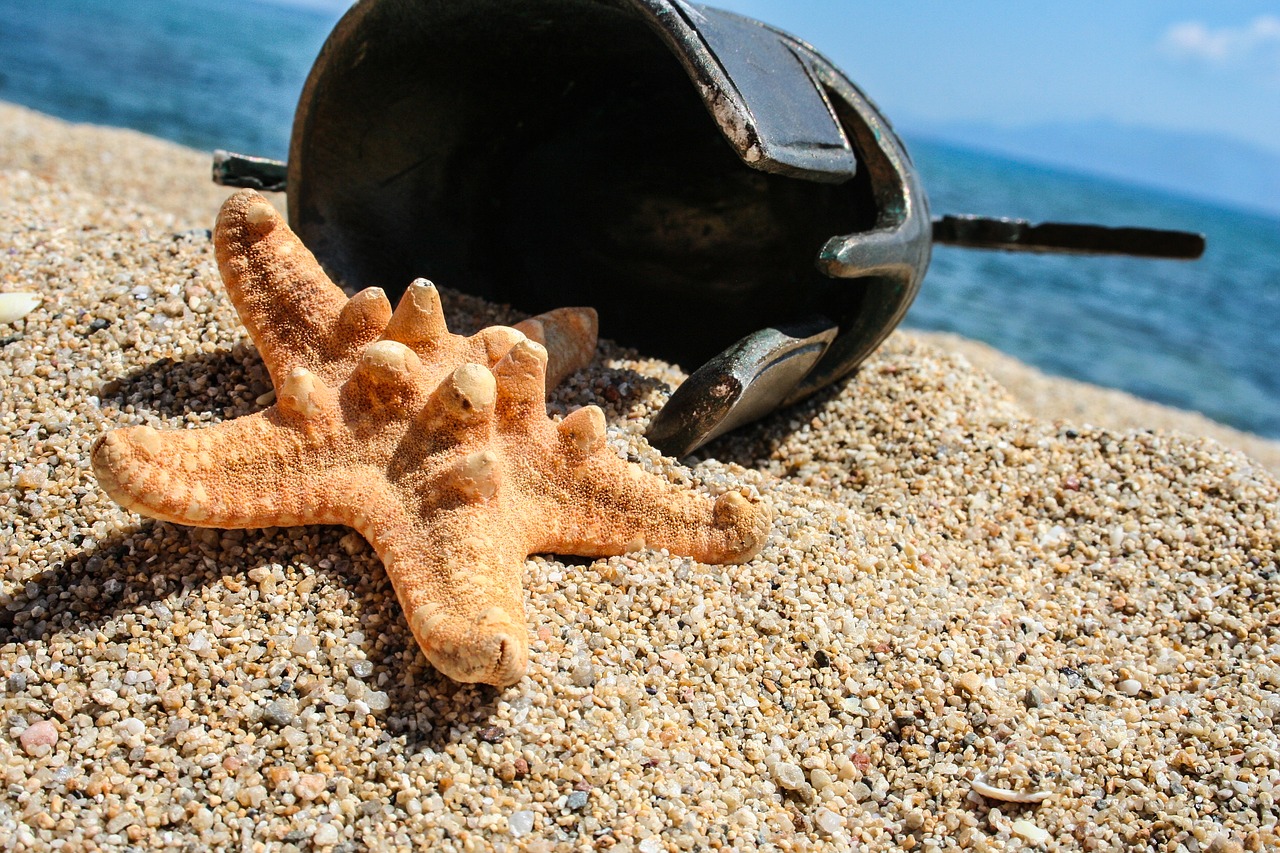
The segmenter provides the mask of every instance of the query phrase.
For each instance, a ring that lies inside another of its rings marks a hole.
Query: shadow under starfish
[[[112,431],[94,443],[93,464],[101,486],[118,503],[141,514],[182,524],[229,528],[341,523],[359,530],[380,556],[419,645],[433,666],[457,681],[507,685],[523,677],[529,652],[520,585],[525,556],[535,553],[605,556],[658,547],[711,563],[746,561],[763,547],[772,519],[767,508],[743,490],[709,498],[628,465],[607,445],[603,412],[591,405],[555,422],[546,415],[546,389],[592,358],[596,319],[591,309],[563,309],[508,327],[494,326],[466,338],[448,333],[435,286],[419,279],[393,312],[381,288],[369,288],[347,299],[265,199],[244,191],[226,201],[214,232],[215,251],[230,297],[260,352],[276,391],[276,404],[261,412],[200,429],[159,431],[145,426]]]
[[[0,609],[0,636],[4,642],[48,648],[75,635],[92,637],[93,657],[122,660],[134,639],[129,630],[131,613],[163,625],[178,611],[205,613],[206,589],[238,577],[241,584],[255,568],[275,566],[298,581],[302,570],[296,568],[300,538],[275,535],[248,537],[241,530],[217,531],[170,527],[164,522],[147,521],[134,530],[114,534],[38,576],[30,578],[8,607]],[[365,679],[388,694],[391,711],[378,714],[387,736],[400,737],[404,750],[442,749],[449,741],[448,727],[439,725],[441,720],[477,728],[487,725],[497,705],[498,694],[487,686],[457,683],[427,666],[395,609],[383,606],[390,591],[385,576],[366,574],[376,566],[376,556],[362,549],[351,555],[340,544],[342,529],[316,527],[304,533],[305,564],[333,565],[316,571],[312,601],[350,600],[351,627],[365,637],[360,644],[364,657],[375,667]],[[274,698],[290,699],[302,707],[323,708],[325,694],[307,689],[299,676],[308,677],[309,667],[304,659],[278,649],[262,656],[281,669]],[[245,619],[285,635],[274,608],[259,598],[245,609]],[[216,681],[193,702],[207,710],[226,711],[225,681]],[[106,710],[86,694],[70,691],[61,694],[76,697],[73,711],[96,716]],[[210,638],[211,646],[201,653],[216,661],[224,651],[222,638]],[[190,636],[168,640],[186,653]],[[326,670],[334,661],[323,657]]]

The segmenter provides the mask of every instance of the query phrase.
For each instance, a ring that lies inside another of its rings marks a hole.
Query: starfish
[[[93,468],[102,488],[121,505],[146,516],[187,525],[232,529],[335,523],[353,527],[370,542],[385,567],[416,640],[432,666],[457,681],[507,686],[523,677],[529,656],[521,577],[528,554],[549,553],[598,557],[657,547],[713,564],[748,560],[763,547],[772,518],[766,506],[743,491],[729,491],[713,499],[630,465],[608,445],[603,411],[586,405],[556,422],[546,414],[546,390],[592,358],[596,337],[595,313],[589,309],[560,309],[515,325],[489,327],[469,337],[448,333],[436,287],[422,279],[412,283],[394,311],[380,287],[345,296],[265,199],[250,190],[230,196],[219,214],[214,239],[219,268],[232,302],[261,354],[276,390],[276,402],[264,411],[201,428],[160,430],[145,426],[111,430],[92,447]]]

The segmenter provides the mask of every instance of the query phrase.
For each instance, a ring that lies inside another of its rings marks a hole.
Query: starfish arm
[[[546,372],[546,389],[548,393],[574,372],[588,365],[594,357],[598,338],[598,315],[592,307],[571,307],[558,309],[535,316],[515,324],[514,328],[530,339],[546,348],[548,357]]]
[[[604,416],[597,407],[586,407],[568,416],[559,426],[561,447],[571,464],[551,475],[531,494],[542,494],[549,534],[537,543],[536,550],[585,556],[610,556],[643,549],[664,549],[708,563],[737,563],[751,559],[764,546],[772,519],[768,507],[739,492],[728,492],[712,500],[701,494],[679,487],[619,458],[604,440]]]
[[[520,541],[499,522],[501,499],[488,492],[477,493],[460,484],[459,502],[414,516],[403,509],[414,502],[365,491],[360,498],[380,507],[377,524],[362,531],[381,558],[414,635],[425,656],[434,667],[456,681],[484,683],[500,687],[517,682],[525,673],[528,655],[528,639],[521,582],[525,555]]]
[[[229,197],[220,211],[214,231],[215,254],[231,300],[261,354],[276,387],[295,367],[307,367],[331,383],[338,381],[363,348],[380,336],[392,313],[385,295],[379,288],[367,289],[349,299],[326,275],[310,251],[294,235],[271,204],[255,191],[244,190]]]
[[[313,441],[274,409],[199,429],[158,431],[146,426],[114,430],[99,438],[92,449],[92,463],[99,483],[109,496],[126,508],[146,516],[176,523],[207,527],[242,528],[345,522],[346,511],[326,497],[332,472],[314,475],[325,464]]]

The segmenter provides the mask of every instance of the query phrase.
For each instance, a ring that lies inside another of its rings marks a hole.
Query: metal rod
[[[1118,255],[1185,260],[1193,260],[1202,256],[1205,248],[1205,235],[1190,232],[1132,227],[1110,227],[1098,225],[1050,222],[1037,223],[1016,219],[949,215],[933,221],[933,243],[971,248],[1025,252],[1094,255]]]
[[[217,150],[213,153],[212,176],[215,183],[226,186],[277,192],[286,190],[287,164],[278,160],[239,154],[223,150]]]

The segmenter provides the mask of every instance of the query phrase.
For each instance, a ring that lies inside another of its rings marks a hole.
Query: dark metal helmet
[[[605,335],[693,370],[726,351],[750,374],[712,399],[699,390],[697,411],[664,416],[674,432],[703,440],[804,396],[853,370],[898,323],[917,291],[930,255],[930,221],[923,191],[890,124],[851,81],[807,44],[749,18],[675,0],[362,0],[337,25],[311,71],[294,122],[288,173],[290,223],[330,272],[349,287],[406,284],[418,275],[533,312],[574,303],[595,306]],[[678,454],[691,449],[689,439],[661,434],[661,416],[652,435],[659,447]],[[724,386],[723,358],[713,377]]]
[[[920,287],[934,241],[986,248],[1195,257],[1204,249],[1202,236],[955,216],[931,222],[923,190],[902,144],[880,112],[844,74],[807,44],[759,21],[681,0],[360,0],[335,27],[309,75],[295,116],[287,173],[290,223],[334,278],[352,289],[377,284],[396,294],[418,275],[534,313],[566,305],[593,305],[607,336],[693,370],[652,423],[648,438],[664,452],[680,456],[723,433],[809,395],[852,372],[899,323]],[[215,179],[242,186],[284,188],[284,165],[219,152],[215,159]]]

